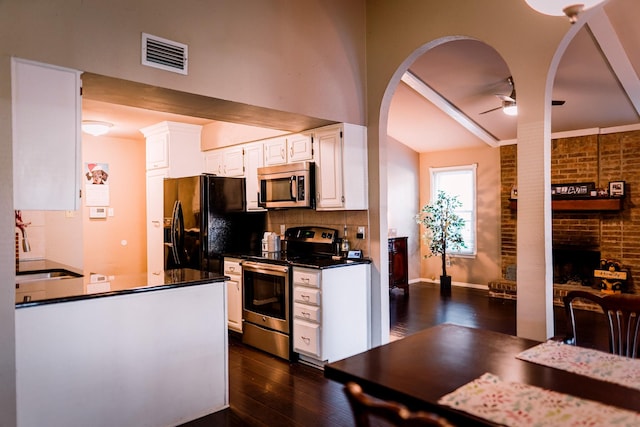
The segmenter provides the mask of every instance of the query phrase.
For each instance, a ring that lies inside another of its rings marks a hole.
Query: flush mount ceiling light
[[[559,16],[566,15],[572,24],[576,22],[579,14],[584,10],[589,9],[607,0],[583,0],[579,3],[575,3],[571,0],[562,1],[554,0],[525,0],[530,7],[540,13],[553,16]]]
[[[86,133],[90,134],[94,136],[100,136],[108,133],[113,124],[107,122],[86,120],[82,122],[82,131]]]
[[[504,100],[503,102],[502,109],[503,113],[509,116],[516,116],[517,114],[517,106],[515,100]]]

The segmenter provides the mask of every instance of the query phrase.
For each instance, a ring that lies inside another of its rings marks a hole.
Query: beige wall
[[[552,282],[547,254],[550,250],[546,242],[551,233],[551,223],[545,211],[545,191],[550,181],[547,147],[550,143],[550,104],[547,100],[550,94],[557,58],[573,35],[585,23],[580,21],[572,27],[561,17],[553,18],[536,13],[522,1],[487,0],[480,2],[473,0],[455,0],[444,2],[418,2],[410,0],[385,1],[371,0],[367,2],[367,99],[369,147],[369,176],[380,184],[370,189],[370,210],[373,256],[380,271],[373,274],[372,311],[382,316],[374,321],[373,340],[385,341],[384,331],[388,329],[388,318],[384,317],[384,310],[388,305],[388,294],[380,279],[388,274],[386,247],[374,244],[386,235],[388,227],[386,216],[388,192],[387,185],[387,121],[391,98],[403,74],[417,57],[438,44],[460,37],[476,38],[491,46],[504,58],[516,81],[521,83],[517,98],[522,112],[518,116],[518,157],[527,160],[519,164],[518,183],[525,193],[525,210],[518,212],[518,256],[526,266],[518,271],[518,281],[524,283],[518,290],[517,334],[524,337],[544,340],[553,334]]]
[[[90,219],[85,196],[80,214],[82,216],[84,265],[84,270],[109,275],[146,272],[146,203],[145,146],[143,142],[105,136],[95,137],[83,133],[83,168],[85,163],[107,163],[109,167],[109,176],[107,182],[109,186],[110,200],[109,208],[113,209],[114,216],[103,219]],[[87,180],[83,180],[83,192],[86,192]]]
[[[421,263],[419,228],[414,216],[419,212],[419,197],[420,173],[419,154],[392,138],[387,138],[387,144],[388,190],[389,188],[387,213],[388,229],[395,229],[397,236],[408,236],[409,281],[415,281],[421,277],[420,267]]]
[[[0,379],[0,425],[15,425],[14,292],[14,237],[12,195],[10,88],[10,55],[161,87],[340,122],[366,125],[365,70],[365,0],[313,0],[299,1],[263,0],[170,1],[164,0],[115,0],[106,2],[101,0],[1,0],[0,5],[0,109],[0,195],[1,241],[5,243],[0,253],[0,282],[3,296],[0,308]],[[141,66],[140,49],[142,31],[189,45],[189,76]],[[116,210],[115,220],[119,219],[120,210]],[[130,244],[134,238],[126,236]]]
[[[317,0],[295,1],[267,0],[166,1],[148,0],[112,0],[107,2],[100,0],[37,0],[26,2],[19,0],[5,0],[0,3],[0,54],[12,55],[89,72],[221,99],[326,119],[361,124],[365,123],[365,82],[364,73],[365,23],[364,0]],[[141,32],[188,44],[188,76],[141,66]]]
[[[201,147],[202,151],[231,146],[247,142],[255,141],[287,134],[287,132],[253,126],[217,121],[210,124],[203,126],[201,134]]]
[[[452,276],[453,281],[485,286],[491,281],[501,278],[500,261],[500,211],[501,207],[500,190],[500,149],[488,147],[483,148],[425,153],[420,155],[420,196],[421,206],[428,202],[431,196],[430,191],[431,185],[429,167],[444,167],[466,165],[477,163],[477,254],[474,258],[451,257],[451,268],[447,268],[447,273]],[[428,279],[437,279],[441,273],[441,260],[438,256],[422,260],[421,277]],[[423,254],[429,252],[423,247]]]

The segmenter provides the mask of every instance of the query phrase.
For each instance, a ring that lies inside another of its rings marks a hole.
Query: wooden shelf
[[[622,210],[623,202],[623,198],[589,198],[587,199],[556,199],[552,200],[552,211],[618,211]],[[517,210],[517,200],[509,199],[510,209]]]

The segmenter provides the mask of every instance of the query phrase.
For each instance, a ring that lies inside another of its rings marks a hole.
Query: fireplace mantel
[[[609,197],[604,198],[567,199],[556,199],[552,200],[552,211],[618,211],[622,210],[623,204],[623,198]],[[517,210],[517,199],[509,199],[510,209]]]

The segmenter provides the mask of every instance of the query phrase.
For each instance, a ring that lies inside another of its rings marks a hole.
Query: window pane
[[[476,228],[475,208],[476,210],[475,195],[475,165],[471,165],[453,168],[431,168],[432,182],[432,197],[435,197],[438,191],[443,191],[450,195],[457,196],[462,205],[455,212],[465,220],[465,225],[462,231],[462,234],[466,247],[458,251],[451,251],[451,253],[466,254],[476,254],[475,232]]]

